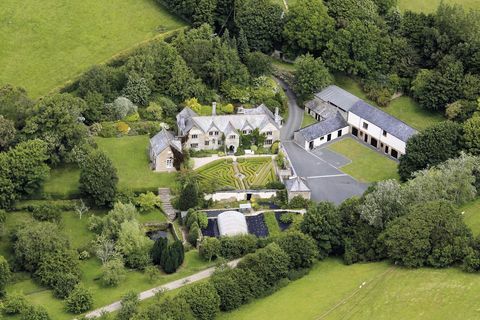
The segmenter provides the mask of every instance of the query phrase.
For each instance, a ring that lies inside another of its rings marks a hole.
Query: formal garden
[[[251,188],[263,188],[269,184],[278,180],[275,171],[273,157],[237,157],[236,162],[231,158],[226,158],[212,162],[201,167],[196,170],[199,176],[201,185],[208,186],[208,190],[243,190]]]

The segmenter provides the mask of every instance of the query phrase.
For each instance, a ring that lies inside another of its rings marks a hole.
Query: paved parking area
[[[297,176],[306,178],[306,182],[312,193],[312,200],[319,201],[329,201],[338,204],[351,197],[362,195],[367,188],[368,184],[361,183],[341,171],[338,168],[350,162],[350,160],[330,150],[325,148],[314,150],[314,152],[310,152],[300,147],[292,141],[284,141],[283,144],[288,154],[290,160]]]

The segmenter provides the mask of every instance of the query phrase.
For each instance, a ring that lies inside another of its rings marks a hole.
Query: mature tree
[[[150,252],[152,244],[151,240],[146,236],[144,231],[137,221],[133,220],[134,221],[126,221],[122,223],[116,247],[123,256],[127,267],[135,269],[143,269],[150,263]]]
[[[90,290],[84,287],[83,285],[79,284],[75,288],[66,300],[66,307],[69,312],[76,314],[82,313],[91,309],[93,305],[93,296]]]
[[[261,280],[251,271],[238,268],[230,269],[232,268],[220,268],[216,270],[211,279],[211,283],[215,288],[220,298],[220,310],[225,311],[233,310],[250,301],[259,295],[258,291],[262,284]]]
[[[123,119],[127,116],[136,113],[138,109],[136,105],[126,97],[117,97],[113,102],[106,105],[106,107],[109,111],[109,113],[113,115],[114,119],[119,120]]]
[[[442,201],[428,202],[412,207],[406,215],[397,219],[390,224],[383,235],[387,250],[387,254],[394,262],[399,263],[408,267],[420,267],[424,266],[441,267],[445,267],[461,261],[464,257],[466,249],[471,239],[471,233],[465,224],[461,215],[456,211],[454,206],[448,202]]]
[[[214,237],[204,237],[200,245],[199,250],[201,256],[206,260],[210,262],[211,260],[216,258],[220,256],[221,245],[220,240]]]
[[[478,107],[477,103],[474,101],[463,100],[459,100],[454,102],[447,105],[445,112],[446,117],[450,120],[458,122],[464,122],[473,116]]]
[[[320,56],[326,47],[326,43],[330,40],[334,32],[335,21],[328,15],[327,8],[322,0],[301,0],[296,2],[290,7],[287,15],[283,33],[285,41],[286,50],[293,53],[303,53],[310,52]]]
[[[457,157],[462,149],[463,143],[463,129],[461,125],[453,122],[448,121],[433,125],[409,139],[406,146],[406,154],[400,158],[399,171],[400,177],[404,180],[410,179],[414,172],[440,163],[451,158]]]
[[[260,249],[254,253],[248,254],[239,262],[238,267],[245,270],[250,270],[264,282],[267,288],[273,287],[278,281],[287,276],[289,270],[290,260],[288,254],[283,251],[277,243],[271,243],[264,248]]]
[[[170,118],[174,119],[178,112],[178,108],[176,104],[173,101],[166,97],[160,97],[156,99],[156,103],[160,106],[163,112],[164,117],[166,118]]]
[[[477,155],[480,154],[480,116],[475,116],[466,121],[464,125],[464,139],[466,150],[470,153]]]
[[[52,288],[54,292],[54,295],[60,298],[64,298],[68,296],[75,286],[80,280],[80,271],[78,263],[78,255],[71,251],[65,249],[61,251],[44,253],[39,263],[38,268],[35,272],[35,276],[42,285]]]
[[[466,250],[465,257],[463,261],[462,269],[467,272],[476,272],[480,271],[480,237],[478,236],[473,240],[471,241],[470,245]]]
[[[24,130],[27,137],[41,139],[47,142],[50,160],[53,164],[57,164],[65,159],[65,158],[73,148],[83,142],[87,134],[87,128],[82,122],[81,113],[86,107],[85,102],[81,99],[68,94],[58,94],[44,98],[33,107],[33,115],[28,118]]]
[[[296,66],[295,77],[294,90],[302,100],[307,100],[315,93],[326,87],[332,83],[333,79],[328,70],[325,66],[321,58],[315,58],[309,54],[300,57],[295,62],[295,68]]]
[[[0,88],[0,115],[2,115],[7,119],[14,121],[16,129],[21,129],[25,124],[25,120],[29,113],[29,109],[33,106],[33,102],[28,96],[26,92],[23,88],[15,87],[10,85],[6,85]]]
[[[30,140],[20,143],[16,146],[5,153],[0,153],[0,186],[3,185],[8,191],[12,186],[14,190],[14,195],[30,195],[39,189],[48,176],[49,168],[45,162],[48,159],[46,143],[37,139],[35,140]],[[2,179],[6,180],[2,184]]]
[[[408,204],[403,192],[401,184],[395,180],[388,180],[379,182],[375,185],[373,191],[366,194],[363,203],[360,208],[361,212],[361,217],[371,225],[382,230],[386,227],[387,224],[395,218],[403,214]]]
[[[120,202],[116,202],[113,209],[108,212],[109,213],[98,221],[98,217],[93,218],[90,222],[89,228],[108,239],[117,240],[120,232],[122,223],[126,221],[136,221],[138,217],[138,212],[134,205],[130,203],[126,204]]]
[[[125,87],[123,90],[123,94],[130,100],[135,104],[142,106],[146,106],[149,100],[151,92],[148,81],[134,72],[131,72],[127,77],[127,82]]]
[[[267,53],[273,51],[275,42],[281,39],[282,23],[282,14],[283,10],[281,6],[268,0],[244,0],[237,4],[235,20],[236,25],[244,30],[250,48],[256,51],[260,51]]]
[[[196,79],[191,70],[186,64],[184,60],[179,57],[174,63],[172,69],[172,73],[176,75],[169,80],[168,86],[165,92],[170,96],[180,101],[193,96],[202,96],[205,89],[199,79]]]
[[[220,299],[216,291],[214,286],[208,282],[193,284],[182,289],[179,295],[179,297],[184,299],[189,304],[194,315],[196,319],[201,320],[214,320],[218,312],[220,303]]]
[[[283,233],[276,239],[274,241],[279,245],[281,249],[287,253],[290,259],[290,269],[298,269],[307,268],[311,267],[315,260],[317,256],[317,249],[315,240],[309,236],[299,231],[294,230]]]
[[[93,67],[88,71],[82,75],[77,84],[77,91],[80,97],[86,97],[88,93],[100,93],[107,102],[112,101],[119,95],[121,87],[123,88],[125,81],[124,77],[120,70],[118,70],[113,67],[103,65],[99,65]]]
[[[167,248],[168,244],[168,240],[165,238],[159,238],[159,239],[155,241],[154,245],[152,246],[151,255],[152,261],[154,265],[161,265],[165,258],[164,253],[166,253]]]
[[[380,75],[386,75],[391,67],[391,61],[393,61],[391,50],[391,40],[389,36],[372,22],[366,23],[358,20],[354,20],[344,29],[340,29],[335,35],[327,44],[327,48],[323,56],[327,66],[333,70],[344,72],[354,75],[359,75],[363,77],[376,78]]]
[[[193,18],[193,24],[195,28],[205,23],[213,26],[215,18],[215,11],[217,4],[217,0],[199,0],[195,7]]]
[[[133,318],[138,312],[139,299],[137,294],[136,293],[131,291],[126,294],[122,297],[121,304],[121,308],[117,316],[117,320],[129,320]]]
[[[250,51],[250,46],[249,48],[248,40],[244,31],[243,28],[240,28],[238,35],[237,49],[238,53],[239,56],[242,61],[246,61],[247,56]]]
[[[320,259],[325,259],[332,251],[337,250],[341,243],[340,234],[340,221],[336,207],[332,203],[326,202],[321,202],[313,206],[308,209],[300,226],[301,231],[310,236],[316,241]]]
[[[5,288],[9,280],[10,280],[11,274],[9,265],[6,259],[2,256],[0,256],[0,297],[4,297],[5,293]]]
[[[272,62],[270,57],[260,52],[253,52],[246,55],[245,63],[252,77],[258,77],[271,74],[273,69]]]
[[[374,0],[328,0],[327,4],[329,11],[329,15],[333,17],[337,22],[337,26],[343,27],[347,25],[352,21],[357,19],[362,21],[369,22],[375,22],[378,18],[378,9],[376,5]]]
[[[17,134],[15,126],[13,121],[5,118],[4,116],[0,115],[0,151],[2,151],[6,150],[11,146],[13,145],[16,139],[16,134]]]
[[[89,154],[81,165],[80,182],[80,190],[82,194],[91,199],[98,206],[110,206],[113,202],[116,194],[117,184],[118,182],[117,171],[110,159],[102,152],[96,151]]]
[[[111,111],[107,107],[103,95],[97,92],[88,92],[84,98],[86,106],[82,114],[85,118],[85,123],[88,125],[98,122],[108,120],[113,120],[114,116]]]
[[[397,0],[373,0],[376,5],[377,5],[379,13],[383,15],[387,14],[389,11],[397,5]]]
[[[185,211],[191,208],[193,208],[197,206],[199,201],[198,188],[196,184],[194,183],[186,183],[181,189],[179,198],[178,199],[178,209]]]
[[[37,269],[42,259],[47,253],[56,252],[61,252],[69,248],[69,242],[65,235],[60,232],[57,225],[49,222],[39,222],[22,225],[15,233],[15,241],[13,247],[16,261],[21,268],[27,271],[32,272]]]
[[[102,266],[102,270],[101,281],[104,286],[109,287],[114,287],[120,284],[124,280],[126,273],[123,260],[119,258],[115,258],[105,262]]]
[[[168,245],[163,254],[162,253],[162,258],[161,265],[164,271],[168,274],[174,273],[183,262],[184,260],[184,249],[183,245],[180,240]]]
[[[362,200],[358,198],[351,198],[346,200],[340,205],[338,210],[341,222],[341,234],[343,246],[343,259],[346,264],[352,264],[358,262],[364,262],[378,260],[380,257],[377,251],[377,239],[381,229],[374,227],[365,220],[362,215]]]

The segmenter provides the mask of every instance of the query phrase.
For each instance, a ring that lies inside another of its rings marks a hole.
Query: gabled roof
[[[294,177],[296,178],[289,179],[285,181],[285,185],[287,190],[291,192],[306,192],[311,191],[300,177]]]
[[[345,111],[349,111],[354,104],[360,100],[359,98],[352,94],[339,87],[334,85],[331,85],[326,88],[320,92],[315,94],[315,97],[324,101],[332,104],[344,110]]]
[[[169,146],[175,149],[180,152],[182,152],[181,143],[179,140],[176,140],[172,133],[167,131],[165,128],[161,128],[163,129],[153,137],[150,140],[150,147],[154,154],[156,156],[166,149]]]
[[[335,116],[322,121],[312,125],[306,127],[297,131],[300,134],[304,137],[306,141],[311,141],[318,138],[346,127],[348,127],[348,124],[341,114],[337,112]]]
[[[403,122],[379,109],[370,105],[364,101],[360,100],[351,107],[350,112],[368,121],[384,130],[388,133],[405,142],[407,142],[409,138],[417,133],[417,131]]]

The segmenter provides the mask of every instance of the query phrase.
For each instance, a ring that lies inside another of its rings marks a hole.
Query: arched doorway
[[[231,145],[230,145],[228,149],[229,153],[235,153],[235,146]]]

